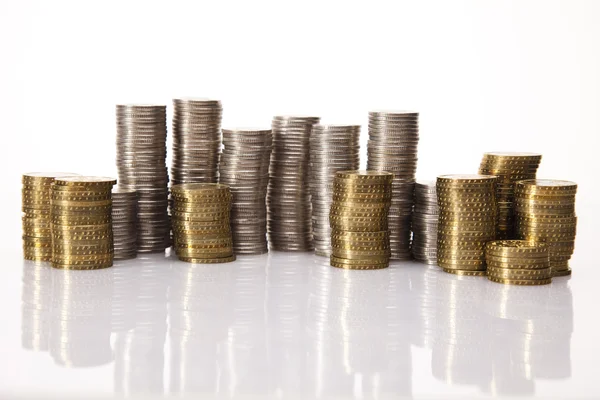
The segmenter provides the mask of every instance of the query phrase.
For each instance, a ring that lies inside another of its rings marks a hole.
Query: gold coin
[[[554,277],[558,277],[569,276],[572,274],[572,270],[570,269],[566,269],[568,270],[557,270],[559,271],[553,270],[552,276]]]
[[[498,278],[494,276],[489,276],[488,274],[488,279],[493,282],[511,285],[532,286],[543,285],[552,283],[552,278],[545,279],[531,280],[508,279],[502,278]]]
[[[495,260],[486,259],[486,263],[488,267],[502,268],[509,269],[519,269],[521,270],[526,269],[530,269],[534,270],[539,269],[544,269],[549,267],[549,261],[540,261],[539,263],[529,264],[525,263],[525,264],[519,262],[519,260],[504,262],[495,261]]]
[[[231,262],[236,260],[236,256],[235,255],[231,255],[226,257],[210,258],[200,258],[188,257],[184,257],[177,255],[179,260],[191,263],[213,264],[218,263],[226,263]]]
[[[340,264],[355,265],[359,265],[357,266],[363,265],[382,264],[386,264],[390,261],[389,260],[383,258],[379,260],[374,259],[374,260],[352,259],[348,259],[331,255],[330,258],[333,261]]]
[[[337,262],[333,260],[330,260],[330,265],[337,268],[355,270],[374,270],[388,268],[389,266],[389,261],[385,263],[369,263],[361,265],[359,264],[349,264]]]
[[[500,268],[494,267],[487,265],[487,272],[488,276],[493,276],[498,278],[509,279],[547,279],[552,277],[552,273],[550,268],[548,267],[541,269],[524,269],[504,268]]]
[[[85,176],[68,176],[64,177],[57,177],[54,181],[54,185],[59,186],[89,187],[107,187],[112,191],[111,187],[117,183],[116,179],[111,178],[107,177]]]
[[[442,268],[442,271],[453,274],[457,275],[466,276],[485,276],[487,271],[483,270],[465,270],[449,268]]]

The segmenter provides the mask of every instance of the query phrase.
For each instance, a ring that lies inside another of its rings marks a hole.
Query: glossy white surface
[[[574,277],[556,279],[552,285],[531,288],[498,285],[481,278],[461,278],[418,263],[394,263],[390,269],[375,271],[344,271],[327,266],[326,259],[309,254],[279,253],[253,257],[240,257],[237,262],[219,265],[191,265],[158,254],[116,264],[113,268],[96,271],[62,271],[23,260],[17,252],[8,256],[1,287],[3,310],[0,368],[0,394],[67,397],[127,395],[198,395],[223,398],[310,398],[485,397],[495,395],[578,397],[599,396],[598,377],[597,301],[598,272],[580,256],[573,263]]]

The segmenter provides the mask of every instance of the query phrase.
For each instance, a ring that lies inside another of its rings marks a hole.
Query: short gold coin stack
[[[391,202],[393,174],[384,172],[366,171],[342,171],[336,173],[333,184],[333,200],[330,212],[331,241],[332,253],[330,259],[331,266],[347,269],[379,269],[388,267],[391,253],[390,248],[390,235],[388,225],[388,213]]]
[[[230,217],[232,198],[229,186],[215,183],[190,183],[174,185],[171,189],[171,195],[173,200],[172,217],[172,226],[175,252],[180,260],[195,263],[222,263],[234,261],[236,258],[233,252],[232,234],[230,223]]]
[[[496,177],[480,175],[445,175],[437,178],[436,186],[439,212],[437,247],[437,263],[444,271],[458,275],[479,276],[486,276],[485,247],[487,242],[495,240],[497,215],[495,194],[496,190]]]
[[[498,177],[496,197],[498,209],[498,220],[497,239],[516,239],[514,228],[514,194],[515,182],[520,180],[535,179],[538,167],[541,161],[542,155],[533,153],[507,152],[491,152],[489,153],[484,153],[479,169],[479,173],[483,175],[492,175]]]
[[[544,242],[548,245],[550,262],[553,277],[565,276],[572,274],[568,263],[573,253],[576,233],[577,218],[575,212],[575,197],[577,190],[577,183],[559,180],[536,179],[517,182],[515,192],[516,232],[519,239],[537,242]]]
[[[538,243],[520,240],[499,240],[486,243],[486,250],[487,276],[490,281],[506,284],[530,286],[535,285],[542,285],[551,283],[552,275],[551,269],[549,265],[549,259],[548,246],[544,243]]]
[[[52,186],[51,195],[52,245],[53,252],[52,259],[52,266],[61,269],[91,270],[109,267],[113,265],[113,256],[112,207],[111,192],[116,180],[111,178],[87,176],[75,176],[56,178]]]
[[[22,210],[23,248],[24,258],[28,260],[39,261],[51,261],[52,257],[51,213],[50,194],[51,188],[55,178],[60,177],[77,175],[70,173],[63,173],[59,172],[55,173],[34,172],[28,173],[22,175]]]

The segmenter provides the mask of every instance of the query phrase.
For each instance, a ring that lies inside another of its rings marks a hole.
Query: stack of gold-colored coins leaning
[[[577,218],[575,212],[575,197],[577,189],[577,183],[559,180],[536,179],[517,182],[515,192],[516,232],[519,239],[538,242],[545,242],[549,249],[550,266],[554,277],[570,275],[571,271],[568,263],[573,253],[576,233]]]
[[[497,239],[515,239],[514,224],[514,194],[515,182],[520,180],[535,179],[538,167],[541,161],[542,155],[533,153],[509,152],[492,152],[484,154],[479,170],[479,174],[497,176],[497,193],[496,197],[498,209],[498,220]]]
[[[487,275],[488,279],[494,282],[506,284],[521,285],[542,285],[551,283],[552,275],[549,265],[549,259],[548,246],[544,243],[538,243],[520,240],[499,240],[486,243],[486,251]]]
[[[219,166],[219,175],[220,183],[229,186],[232,194],[231,225],[235,255],[244,254],[249,255],[266,253],[268,249],[266,234],[267,226],[266,195],[269,178],[269,168],[272,145],[272,136],[271,129],[245,129],[223,129],[223,148]]]
[[[393,174],[384,172],[366,171],[341,171],[336,173],[333,185],[333,200],[330,211],[331,243],[332,253],[330,259],[330,264],[335,267],[349,269],[381,269],[389,266],[390,253],[390,235],[388,227],[388,213],[391,201]]]
[[[118,185],[112,190],[112,217],[114,252],[114,259],[129,259],[136,258],[137,254],[137,191]]]
[[[272,121],[273,147],[270,163],[267,197],[267,224],[268,240],[270,249],[280,251],[314,251],[312,227],[311,200],[309,187],[310,141],[313,125],[319,122],[319,117],[289,116],[275,116]]]
[[[411,238],[411,222],[415,179],[417,160],[417,151],[419,139],[418,113],[405,111],[374,111],[369,113],[369,140],[367,146],[368,159],[367,164],[367,170],[383,171],[393,173],[394,179],[392,186],[393,191],[389,215],[391,258],[398,260],[409,260],[411,256],[410,246]]]
[[[24,258],[28,260],[41,261],[51,261],[52,255],[51,212],[51,203],[50,199],[51,187],[56,177],[76,176],[76,174],[59,172],[55,173],[33,172],[22,175],[22,210],[23,248]]]
[[[111,195],[112,187],[117,181],[113,178],[77,176],[56,178],[52,186],[51,197],[52,243],[53,252],[52,259],[52,266],[61,269],[98,269],[112,266],[113,262],[112,204]]]
[[[230,215],[232,196],[228,185],[212,183],[192,183],[172,186],[171,193],[173,201],[172,216],[172,223],[174,246],[175,252],[180,260],[195,263],[223,263],[236,260],[233,251],[232,235],[230,225]]]
[[[497,214],[495,194],[496,188],[496,177],[480,175],[445,175],[437,178],[436,186],[439,212],[437,247],[437,263],[446,272],[462,275],[477,276],[484,276],[486,267],[485,258],[485,247],[487,242],[495,239],[496,232]]]
[[[415,185],[414,202],[414,207],[412,219],[412,225],[413,237],[411,247],[412,254],[415,260],[428,264],[433,265],[437,263],[437,241],[438,219],[439,215],[437,202],[436,185],[436,181],[417,181]]]
[[[316,255],[328,257],[331,255],[331,229],[329,225],[329,214],[332,202],[333,182],[336,172],[340,171],[357,170],[359,166],[359,149],[360,125],[322,125],[314,125],[310,141],[310,188],[312,208],[312,220],[314,247]]]

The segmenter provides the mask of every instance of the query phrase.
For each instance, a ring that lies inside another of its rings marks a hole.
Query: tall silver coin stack
[[[414,200],[414,207],[412,219],[412,227],[413,235],[411,248],[413,256],[416,260],[424,263],[433,265],[437,264],[437,241],[438,219],[438,208],[436,192],[436,181],[417,181],[415,185]]]
[[[341,171],[358,170],[360,158],[359,149],[360,125],[322,125],[318,124],[313,126],[310,142],[310,187],[312,207],[312,220],[313,238],[316,255],[328,257],[331,255],[331,230],[329,222],[329,212],[332,204],[333,182],[336,172]]]
[[[391,172],[394,176],[392,187],[392,199],[388,217],[390,234],[391,259],[400,260],[409,260],[411,256],[410,246],[411,236],[411,220],[417,159],[417,151],[419,138],[418,125],[418,113],[405,111],[374,111],[369,113],[369,139],[367,147],[368,160],[367,165],[368,170]]]
[[[112,195],[112,221],[114,252],[114,260],[120,260],[136,258],[137,254],[137,191],[119,185],[113,188]]]
[[[269,177],[269,168],[272,145],[272,129],[223,129],[223,151],[221,155],[219,167],[220,183],[230,186],[232,195],[231,224],[233,243],[233,247],[235,255],[252,254],[262,254],[268,251],[266,234],[267,230],[267,223],[266,196]]]
[[[168,174],[166,164],[166,139],[167,135],[166,118],[166,105],[117,105],[116,109],[117,123],[117,164],[119,184],[127,188],[136,190],[138,197],[138,217],[137,222],[138,252],[160,252],[170,245],[170,225],[167,212],[168,200]]]
[[[171,172],[171,185],[187,183],[216,183],[218,178],[218,163],[221,146],[221,131],[222,109],[220,101],[199,98],[197,99],[192,98],[188,99],[173,99],[174,111],[172,123],[173,143],[173,156]]]
[[[310,149],[309,144],[313,125],[319,122],[319,117],[293,116],[275,116],[272,122],[273,146],[269,172],[270,177],[267,194],[267,205],[268,213],[267,228],[269,245],[272,250],[287,251],[310,251],[314,249],[313,242],[309,180]]]

